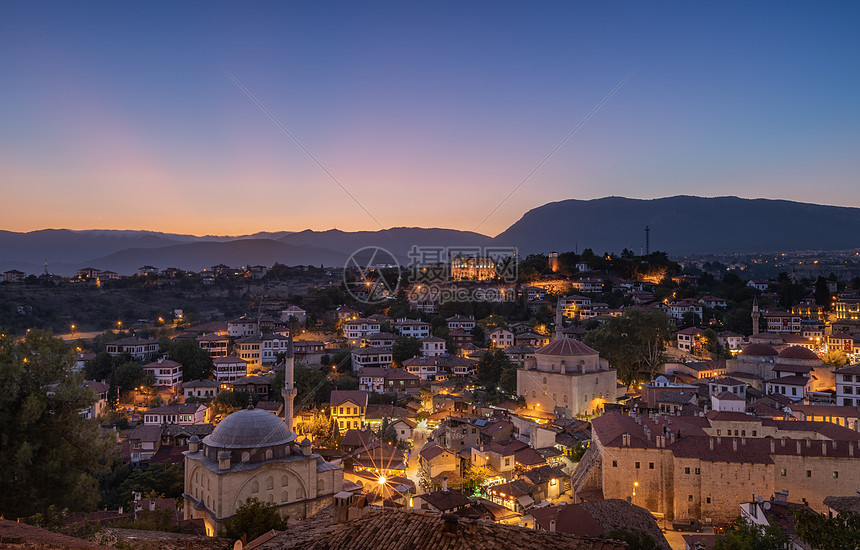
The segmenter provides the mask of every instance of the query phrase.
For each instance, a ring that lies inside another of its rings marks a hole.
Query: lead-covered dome
[[[767,344],[761,343],[752,343],[747,345],[742,349],[741,354],[749,356],[761,356],[759,357],[777,356],[778,354],[775,348]]]
[[[249,408],[232,413],[219,423],[210,435],[204,438],[203,442],[210,447],[229,449],[245,449],[274,446],[288,443],[296,438],[296,434],[289,431],[283,421],[275,415],[262,409],[253,409]]]

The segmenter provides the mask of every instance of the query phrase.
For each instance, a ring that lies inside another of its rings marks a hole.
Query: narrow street
[[[406,468],[406,477],[415,483],[416,491],[417,495],[425,493],[421,486],[420,479],[419,451],[423,448],[431,432],[425,420],[419,423],[413,431],[413,435],[412,439],[413,447],[409,455]]]

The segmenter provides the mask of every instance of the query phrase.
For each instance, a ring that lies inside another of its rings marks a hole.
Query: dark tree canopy
[[[181,364],[183,368],[183,380],[189,381],[209,378],[212,372],[213,364],[210,354],[201,348],[195,339],[191,338],[181,338],[170,343],[167,350],[169,358]]]
[[[669,322],[665,314],[657,310],[647,311],[635,309],[625,312],[622,316],[608,318],[603,324],[587,334],[583,342],[600,352],[601,357],[608,360],[611,367],[617,369],[619,379],[629,386],[640,378],[640,372],[652,379],[663,360],[663,352],[670,333]]]
[[[420,354],[421,350],[421,344],[417,338],[406,336],[399,336],[394,342],[391,350],[394,362],[396,363],[398,367],[402,367],[402,362],[407,359],[414,357]]]
[[[287,518],[281,516],[276,505],[263,503],[254,498],[249,498],[243,505],[238,508],[234,516],[224,522],[225,536],[236,541],[244,536],[246,541],[250,541],[271,530],[287,530]]]
[[[20,341],[14,342],[4,334],[0,339],[0,450],[0,514],[9,517],[28,516],[45,510],[51,505],[72,510],[93,510],[98,502],[98,487],[94,475],[103,470],[112,450],[112,444],[101,432],[95,420],[83,420],[78,412],[95,402],[95,394],[82,386],[83,375],[73,372],[73,359],[62,341],[33,330]]]

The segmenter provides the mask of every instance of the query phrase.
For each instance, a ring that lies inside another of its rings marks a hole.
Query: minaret
[[[757,303],[757,297],[754,296],[754,301],[753,303],[751,316],[752,318],[752,335],[756,337],[759,333],[759,322],[760,316],[759,307]]]
[[[285,360],[285,374],[284,387],[281,392],[284,399],[284,421],[288,430],[293,433],[293,404],[297,391],[294,385],[294,362],[293,339],[293,326],[291,323],[289,334],[288,348]]]

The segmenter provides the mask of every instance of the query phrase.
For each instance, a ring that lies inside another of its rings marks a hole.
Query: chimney
[[[348,519],[348,513],[352,494],[342,491],[334,495],[334,523],[345,523]]]
[[[733,451],[737,451],[737,438],[733,438],[732,441],[733,447]]]
[[[450,536],[456,536],[459,517],[453,514],[448,514],[446,513],[441,516],[443,520],[443,534]]]
[[[741,445],[745,446],[746,444],[746,439],[745,437],[741,437]]]
[[[798,440],[796,443],[796,454],[799,455],[801,454],[801,442]]]
[[[775,442],[772,438],[770,441],[770,453],[775,453]]]
[[[442,491],[448,492],[447,476],[444,476],[442,482]]]
[[[822,456],[827,456],[827,441],[825,440],[826,441],[822,441]]]
[[[551,519],[549,525],[549,531],[554,533],[555,531],[556,533],[556,519]]]
[[[853,442],[848,442],[848,447],[849,455],[850,457],[854,457],[854,446]]]
[[[714,438],[712,437],[710,438],[709,439],[709,447],[712,452],[714,449]]]
[[[784,437],[780,439],[781,443],[781,446],[784,447],[786,446],[786,438]]]
[[[716,439],[716,441],[717,445],[721,445],[721,436],[717,436]]]

